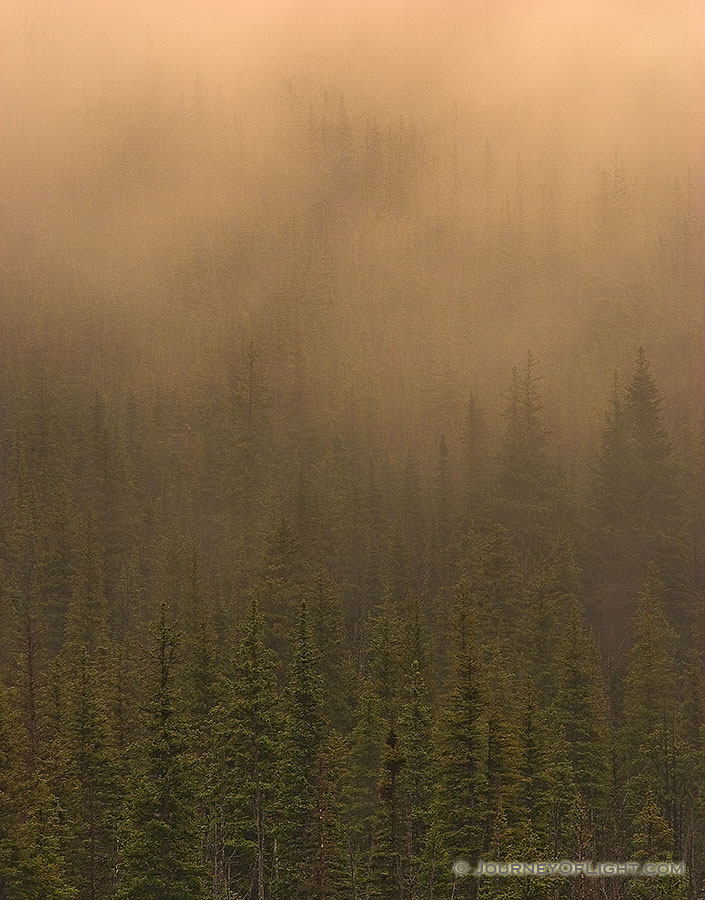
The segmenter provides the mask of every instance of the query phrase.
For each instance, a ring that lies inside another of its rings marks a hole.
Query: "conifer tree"
[[[59,826],[56,803],[41,773],[29,774],[23,759],[27,752],[20,739],[22,729],[17,712],[4,685],[0,681],[0,896],[9,900],[75,900],[77,891],[68,884],[66,863],[59,846]]]
[[[530,661],[530,675],[536,686],[541,702],[550,702],[556,679],[556,656],[557,644],[555,637],[560,631],[561,626],[577,602],[581,586],[581,574],[576,564],[571,546],[566,539],[558,539],[540,560],[536,569],[524,589],[522,617],[525,624],[519,636],[519,640],[526,642]]]
[[[538,774],[538,780],[541,787],[536,809],[536,832],[550,859],[558,859],[566,857],[571,853],[575,845],[572,840],[575,830],[575,821],[580,802],[580,797],[571,762],[570,748],[554,710],[547,723],[545,747],[543,762]]]
[[[538,388],[539,378],[536,374],[537,360],[529,350],[524,371],[513,368],[505,415],[507,422],[498,475],[498,493],[501,500],[501,520],[509,527],[523,551],[532,554],[546,542],[548,529],[552,527],[557,512],[561,483],[561,472],[550,454],[547,441],[547,430],[541,415],[543,407]]]
[[[282,518],[276,531],[271,535],[257,589],[259,606],[272,639],[273,647],[284,664],[289,660],[290,648],[288,638],[295,625],[297,611],[304,593],[304,575],[301,548],[292,533],[288,521]]]
[[[70,605],[72,584],[74,577],[74,560],[76,553],[76,517],[75,506],[66,483],[52,483],[49,488],[50,492],[47,505],[38,520],[41,531],[35,570],[35,585],[46,622],[47,642],[51,653],[58,653],[63,645],[68,610]]]
[[[274,829],[274,780],[278,740],[278,706],[274,654],[264,644],[264,622],[254,599],[243,629],[233,681],[225,689],[223,700],[215,712],[215,738],[208,794],[212,816],[214,882],[226,896],[230,890],[254,900],[263,900],[272,877]]]
[[[92,658],[99,648],[106,649],[108,642],[108,617],[107,602],[104,590],[104,571],[103,560],[94,535],[94,525],[90,524],[83,537],[83,548],[72,584],[72,595],[68,611],[67,624],[67,640],[78,653],[81,647],[85,647]]]
[[[664,424],[659,393],[643,349],[640,347],[631,381],[624,387],[615,381],[593,488],[593,499],[596,515],[593,555],[599,554],[605,563],[592,574],[593,590],[598,599],[598,612],[603,620],[598,623],[611,652],[615,652],[614,636],[627,629],[633,613],[633,598],[642,579],[644,568],[651,559],[662,567],[662,577],[668,582],[683,576],[682,554],[674,518],[678,493],[678,475]]]
[[[387,736],[382,757],[382,768],[378,788],[378,804],[374,820],[372,850],[370,862],[370,880],[368,896],[377,900],[403,900],[407,875],[407,857],[406,824],[400,788],[400,777],[405,761],[396,733],[391,729]]]
[[[370,675],[381,704],[382,715],[390,725],[394,724],[398,714],[400,693],[402,640],[401,635],[401,625],[394,600],[389,590],[385,589],[383,601],[371,620],[369,628],[369,652],[368,663]]]
[[[634,489],[631,500],[637,504],[635,512],[645,514],[651,522],[671,514],[676,493],[676,474],[672,456],[672,448],[664,426],[660,395],[652,375],[643,347],[639,347],[634,371],[625,393],[625,404],[630,441],[631,479],[626,483]]]
[[[556,720],[565,737],[574,779],[582,798],[592,814],[604,808],[608,781],[607,706],[595,644],[583,626],[578,611],[574,610],[566,626],[558,661],[558,681],[555,702]]]
[[[624,708],[626,752],[632,758],[639,753],[642,745],[653,740],[655,729],[666,727],[675,707],[676,692],[674,655],[677,636],[665,617],[663,606],[665,589],[655,565],[650,564],[639,600],[635,624],[635,643],[632,649],[625,684]]]
[[[540,800],[544,787],[541,777],[545,763],[545,755],[544,736],[539,717],[536,699],[536,692],[532,682],[528,679],[521,694],[521,711],[518,732],[518,773],[519,777],[518,794],[518,804],[520,813],[525,820],[536,826],[539,814]]]
[[[72,836],[71,858],[72,880],[77,887],[79,900],[102,900],[113,895],[117,863],[118,829],[121,803],[118,790],[116,761],[106,713],[95,669],[84,647],[79,654],[70,689],[65,739],[68,769],[63,787]]]
[[[405,702],[402,706],[399,721],[399,736],[405,761],[400,773],[400,783],[408,836],[407,840],[406,889],[412,897],[419,896],[428,885],[431,862],[428,838],[432,825],[432,814],[433,782],[432,723],[427,689],[418,660],[414,660],[407,678]]]
[[[178,657],[179,636],[168,620],[166,604],[162,604],[154,632],[154,644],[151,653],[153,683],[139,774],[132,798],[124,854],[123,873],[118,895],[123,900],[156,900],[167,896],[176,900],[201,900],[204,896],[204,874],[199,863],[199,847],[194,790],[190,780],[184,727],[180,718],[175,673]]]
[[[328,740],[328,729],[322,713],[323,693],[318,664],[318,653],[313,642],[306,603],[301,606],[286,694],[286,714],[278,779],[279,789],[277,827],[277,854],[275,859],[273,891],[277,897],[286,898],[296,896],[306,900],[324,900],[335,895],[344,865],[335,795],[336,774]]]
[[[377,790],[386,726],[381,711],[381,703],[371,680],[367,678],[363,682],[358,695],[354,726],[348,738],[346,760],[343,777],[346,841],[346,849],[349,869],[353,874],[353,881],[358,889],[367,877],[367,866],[372,839],[374,816],[377,804]]]
[[[454,860],[461,858],[472,863],[480,858],[484,844],[486,808],[486,783],[484,773],[484,756],[486,744],[486,731],[483,720],[484,708],[479,689],[474,652],[468,644],[463,652],[457,654],[454,670],[454,686],[442,705],[437,730],[437,751],[438,769],[434,818],[438,824],[443,855],[438,864],[438,887],[448,886],[452,873],[451,867]]]
[[[493,713],[489,718],[487,724],[487,747],[485,763],[485,779],[487,791],[486,804],[486,817],[484,848],[488,848],[492,831],[492,821],[500,810],[513,826],[518,819],[519,757],[514,735],[509,724],[501,713]]]
[[[406,676],[406,688],[409,689],[409,679],[412,669],[418,668],[419,674],[425,678],[428,673],[431,654],[429,646],[427,631],[428,624],[417,595],[411,594],[406,597],[401,609],[402,620],[407,626],[403,631],[401,638],[401,660]]]
[[[628,781],[627,798],[632,813],[636,812],[637,805],[648,790],[652,791],[665,814],[671,828],[680,829],[685,754],[684,737],[678,713],[675,651],[677,638],[664,613],[665,589],[655,565],[650,564],[639,600],[635,621],[635,642],[630,655],[624,690],[623,750]]]
[[[629,514],[629,504],[628,487],[631,476],[628,470],[629,460],[629,437],[623,387],[616,373],[613,378],[609,406],[605,414],[605,425],[602,442],[602,447],[597,466],[594,490],[597,505],[606,522],[615,527],[620,527]]]
[[[474,533],[469,536],[468,547],[464,564],[466,574],[463,580],[467,597],[475,610],[478,642],[508,652],[515,638],[515,631],[518,626],[522,586],[519,575],[519,565],[508,530],[500,524]]]
[[[35,765],[46,735],[45,720],[42,699],[42,671],[45,653],[44,631],[36,596],[32,590],[28,594],[21,590],[14,577],[9,579],[4,592],[4,603],[9,634],[11,638],[11,657],[19,689],[19,701],[22,711],[23,724],[27,734],[30,765]]]
[[[447,557],[454,511],[453,506],[453,489],[448,446],[445,435],[441,435],[438,447],[437,484],[436,488],[437,498],[437,510],[436,514],[441,557]]]
[[[186,663],[186,695],[189,725],[188,736],[190,763],[196,789],[199,820],[208,821],[211,814],[209,806],[209,769],[214,751],[215,736],[213,711],[219,699],[222,684],[218,674],[218,662],[216,654],[216,640],[205,609],[205,602],[199,582],[200,568],[198,556],[194,552],[191,589],[194,594],[187,606],[191,608],[191,616],[195,620],[187,644],[188,655]],[[210,856],[206,840],[202,852],[204,857]]]
[[[190,718],[201,732],[206,729],[209,716],[218,699],[218,689],[216,643],[212,628],[202,610],[195,623],[195,629],[190,642],[190,658],[188,668]]]
[[[352,718],[354,701],[354,671],[344,624],[341,600],[339,594],[323,573],[319,571],[313,591],[311,601],[311,620],[314,639],[320,655],[319,667],[321,672],[324,695],[324,716],[331,726],[343,730],[349,726]]]
[[[501,802],[492,817],[488,845],[488,856],[492,861],[509,862],[516,860],[536,860],[540,854],[538,839],[530,823],[510,824]],[[555,889],[555,883],[544,878],[534,877],[509,878],[505,877],[486,877],[479,880],[477,895],[479,900],[535,900],[552,896]]]
[[[667,862],[673,859],[673,850],[674,836],[672,830],[662,816],[652,792],[647,790],[640,810],[634,819],[630,858],[639,861]],[[688,895],[686,879],[682,877],[665,876],[667,877],[640,877],[631,879],[628,886],[627,895],[631,900],[684,900]]]

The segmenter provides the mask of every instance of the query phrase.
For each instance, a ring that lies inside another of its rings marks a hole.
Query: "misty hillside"
[[[700,4],[630,3],[354,3],[335,10],[304,2],[146,4],[13,3],[3,8],[0,273],[0,900],[437,900],[441,898],[695,900],[705,892],[705,761],[704,206]],[[477,860],[683,860],[688,874],[673,878],[465,878]]]

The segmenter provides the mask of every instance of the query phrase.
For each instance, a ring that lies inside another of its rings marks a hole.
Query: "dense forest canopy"
[[[13,3],[3,7],[0,275],[0,900],[196,900],[336,900],[559,897],[702,898],[705,890],[704,248],[701,3],[356,2],[336,9],[300,2],[171,4]],[[457,874],[478,859],[684,860],[689,874],[681,879],[477,879]]]

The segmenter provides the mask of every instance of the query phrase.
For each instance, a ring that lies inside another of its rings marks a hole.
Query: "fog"
[[[253,2],[228,3],[5,3],[2,12],[2,243],[7,311],[82,309],[116,316],[127,343],[144,342],[142,364],[169,379],[190,376],[206,358],[215,373],[224,343],[287,339],[306,350],[312,383],[372,395],[393,416],[401,400],[422,417],[446,404],[453,412],[469,390],[479,390],[491,407],[501,404],[499,383],[530,346],[543,361],[547,392],[558,404],[586,396],[586,433],[601,421],[604,393],[613,369],[626,367],[639,343],[645,342],[658,366],[678,354],[678,372],[663,369],[663,388],[677,407],[685,385],[699,393],[702,271],[703,46],[700,2],[358,2],[329,9],[317,2]]]

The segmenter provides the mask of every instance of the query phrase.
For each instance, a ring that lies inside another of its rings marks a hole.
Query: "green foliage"
[[[274,865],[273,891],[277,897],[295,896],[324,900],[335,889],[336,879],[343,865],[343,856],[340,844],[340,828],[337,819],[335,760],[332,756],[327,724],[323,716],[323,688],[318,666],[319,656],[313,641],[306,603],[301,608],[286,692],[285,718],[280,765],[277,779],[279,786],[277,821],[277,854]]]
[[[430,865],[429,836],[433,823],[432,805],[434,790],[434,766],[432,720],[428,693],[418,660],[413,660],[406,682],[405,699],[398,722],[399,736],[405,760],[400,772],[400,782],[408,835],[407,883],[411,891],[421,891],[423,885],[428,883]]]
[[[558,663],[557,690],[554,703],[556,720],[565,737],[574,780],[583,801],[591,811],[603,809],[607,798],[609,766],[608,761],[608,740],[607,705],[596,647],[592,638],[583,625],[578,610],[574,609],[565,627]]]
[[[272,877],[274,829],[274,783],[277,760],[280,718],[277,697],[274,654],[264,644],[264,621],[254,600],[243,628],[233,680],[224,687],[224,698],[214,714],[214,747],[207,793],[210,815],[213,880],[221,894],[235,891],[252,898],[261,898]]]
[[[362,684],[358,698],[354,725],[348,739],[347,756],[343,781],[346,835],[348,852],[354,870],[362,869],[371,845],[373,821],[377,803],[377,787],[386,727],[381,710],[381,703],[371,679],[367,678]]]
[[[401,685],[402,634],[400,621],[395,603],[390,591],[386,590],[381,604],[369,622],[369,662],[370,676],[381,705],[381,712],[386,722],[393,726],[398,714]]]
[[[177,663],[179,636],[168,620],[166,604],[162,604],[155,628],[151,659],[151,694],[139,775],[132,798],[122,874],[118,895],[123,900],[159,900],[165,896],[176,900],[197,900],[205,896],[204,873],[198,861],[197,829],[195,797],[187,764],[185,731],[179,712],[179,703],[175,685],[175,667]]]
[[[353,713],[355,676],[343,616],[342,604],[339,594],[320,572],[311,596],[311,621],[315,642],[320,655],[319,664],[324,694],[323,714],[327,722],[334,728],[345,730],[349,728]]]
[[[20,740],[22,730],[5,686],[0,682],[0,895],[11,900],[35,900],[40,897],[50,900],[72,900],[78,895],[68,882],[66,862],[61,853],[59,816],[56,801],[42,775],[28,771],[23,758],[26,752]]]
[[[406,879],[407,849],[405,837],[407,828],[400,789],[400,778],[405,760],[394,731],[390,730],[387,737],[381,763],[381,775],[378,787],[378,805],[374,822],[368,894],[371,898],[389,900],[403,900]]]
[[[673,832],[661,815],[652,792],[648,790],[644,796],[643,804],[633,823],[633,835],[631,845],[631,858],[638,861],[648,861],[665,862],[673,859],[672,849],[674,837]],[[630,900],[682,900],[688,896],[687,884],[683,877],[651,877],[635,878],[630,881],[627,894]]]
[[[629,384],[616,387],[598,459],[589,423],[595,398],[585,395],[571,410],[571,434],[561,428],[561,410],[543,403],[535,358],[513,373],[503,427],[492,424],[497,390],[478,399],[482,384],[460,385],[434,370],[377,397],[374,368],[358,372],[328,341],[332,249],[321,249],[303,222],[280,236],[298,262],[281,284],[292,305],[272,299],[279,320],[267,334],[233,328],[209,357],[197,355],[174,384],[157,371],[99,362],[84,379],[89,344],[77,333],[75,365],[57,345],[46,373],[34,364],[26,342],[0,359],[3,424],[0,441],[0,675],[7,684],[0,761],[0,895],[13,899],[236,900],[418,900],[592,896],[592,885],[455,879],[452,862],[486,857],[619,858],[659,845],[688,862],[690,896],[703,892],[705,789],[700,533],[694,429],[669,382],[668,436],[658,390],[642,351]],[[370,125],[366,178],[405,202],[398,181],[414,142],[407,125],[384,132]],[[352,116],[336,104],[314,114],[316,153],[336,145],[336,190],[354,191],[356,148]],[[544,396],[559,397],[592,371],[551,362],[552,382]],[[145,659],[148,621],[164,601],[185,637],[181,666],[176,634],[164,615]],[[346,379],[346,394],[319,390],[323,372]],[[682,888],[659,883],[629,886],[631,892],[658,887],[667,900]],[[679,495],[680,469],[687,471],[693,498]]]
[[[66,794],[65,802],[71,836],[72,879],[82,900],[99,900],[113,895],[118,859],[118,836],[122,802],[119,792],[117,762],[97,672],[91,664],[87,651],[83,649],[79,654],[69,689],[65,742],[67,766],[62,787]]]
[[[448,883],[453,861],[460,858],[473,862],[480,858],[485,842],[486,803],[487,790],[485,768],[486,739],[485,710],[477,683],[476,662],[474,653],[469,645],[458,654],[454,665],[453,688],[444,700],[440,711],[437,729],[437,770],[434,818],[438,825],[443,854],[439,861],[437,876],[440,888]]]

